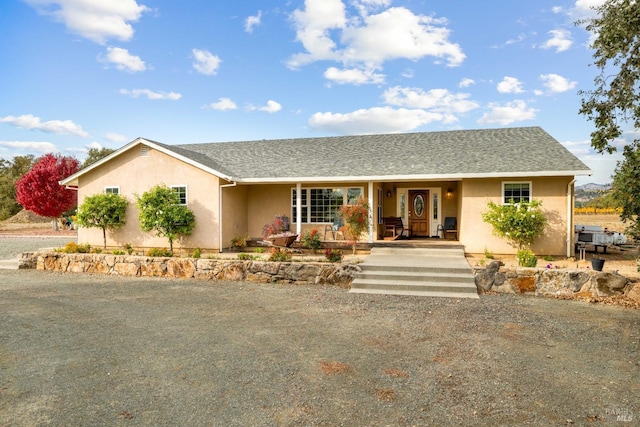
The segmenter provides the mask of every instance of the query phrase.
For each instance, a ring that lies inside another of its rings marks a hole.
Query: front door
[[[429,227],[428,208],[429,192],[426,190],[409,190],[409,207],[408,211],[409,225],[412,237],[429,237]]]

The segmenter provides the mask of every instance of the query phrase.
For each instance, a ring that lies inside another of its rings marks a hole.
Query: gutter
[[[223,207],[222,188],[235,187],[237,186],[237,182],[235,181],[230,184],[219,185],[219,243],[219,253],[222,253],[222,245],[223,223],[223,219],[222,221],[223,213]]]
[[[571,247],[572,225],[573,211],[572,200],[573,202],[572,195],[572,187],[576,180],[574,179],[568,183],[567,188],[567,227],[566,250],[566,254],[567,258],[571,257]]]

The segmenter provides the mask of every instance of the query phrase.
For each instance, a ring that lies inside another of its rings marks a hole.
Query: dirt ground
[[[640,318],[634,309],[513,295],[481,295],[480,299],[439,298],[352,294],[339,287],[221,282],[57,273],[28,270],[1,270],[0,275],[0,412],[1,426],[377,426],[533,426],[636,425],[640,412]]]

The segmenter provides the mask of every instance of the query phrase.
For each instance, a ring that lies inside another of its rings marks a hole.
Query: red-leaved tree
[[[60,185],[59,181],[75,173],[79,170],[78,160],[70,156],[55,155],[50,153],[40,158],[29,171],[16,182],[16,200],[26,209],[44,217],[57,218],[64,212],[74,207],[77,203],[77,192]]]

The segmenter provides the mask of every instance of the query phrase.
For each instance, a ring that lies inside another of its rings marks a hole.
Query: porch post
[[[369,234],[368,243],[373,243],[374,231],[373,211],[374,207],[374,185],[373,181],[368,181],[368,193],[369,215]]]
[[[302,200],[301,191],[302,189],[300,181],[296,185],[296,232],[300,237],[301,231],[301,222],[302,208],[301,204]]]

